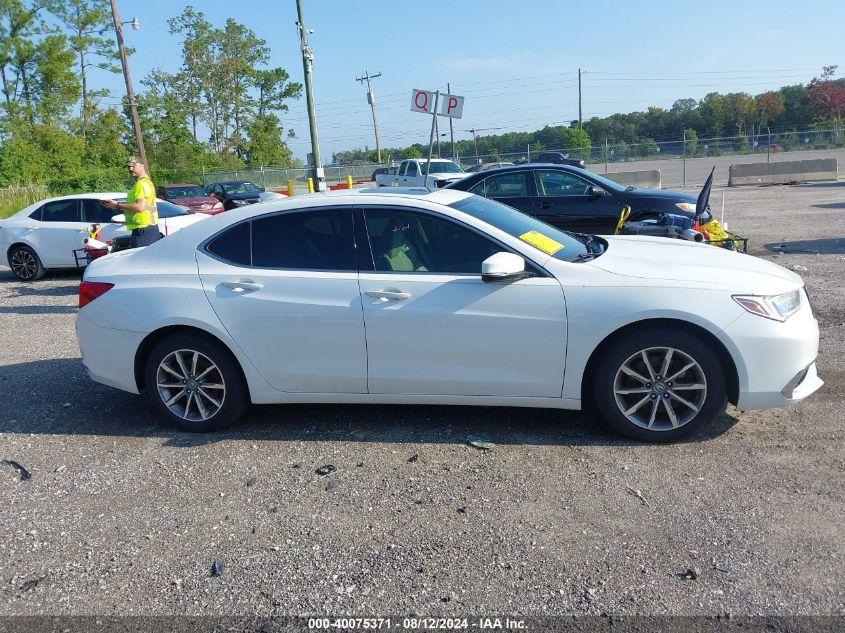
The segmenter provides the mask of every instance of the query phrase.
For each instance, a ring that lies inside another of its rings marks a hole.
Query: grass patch
[[[47,187],[40,185],[16,185],[3,188],[0,188],[0,219],[7,218],[29,205],[45,198],[49,197]]]

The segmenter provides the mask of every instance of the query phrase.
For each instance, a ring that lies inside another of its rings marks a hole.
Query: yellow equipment
[[[627,205],[622,208],[622,210],[613,235],[618,235],[622,227],[627,220],[630,215],[631,211],[631,207]]]

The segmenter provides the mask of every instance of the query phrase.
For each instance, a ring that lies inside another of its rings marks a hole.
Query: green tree
[[[263,114],[252,119],[247,125],[246,131],[249,139],[246,147],[247,165],[251,167],[262,166],[270,166],[287,167],[291,166],[292,154],[283,139],[283,132],[279,119],[273,114]]]
[[[686,142],[686,155],[693,157],[697,155],[699,150],[698,137],[697,133],[695,129],[688,128],[684,130]]]
[[[62,25],[69,35],[69,46],[77,58],[77,65],[81,87],[81,104],[82,134],[86,134],[89,120],[94,114],[95,106],[92,102],[93,98],[109,95],[107,90],[92,91],[88,84],[88,68],[93,67],[112,73],[120,73],[119,56],[115,42],[108,34],[114,28],[108,0],[47,0],[46,7]]]

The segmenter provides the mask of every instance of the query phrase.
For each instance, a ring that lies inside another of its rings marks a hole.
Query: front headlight
[[[745,295],[733,295],[733,299],[741,306],[749,312],[763,317],[783,322],[801,308],[800,289],[779,295],[769,296]]]
[[[683,211],[688,212],[696,212],[696,204],[694,203],[682,202],[684,203],[677,203],[674,205]]]
[[[242,200],[234,199],[232,201],[235,206],[243,206],[248,204],[248,200]]]

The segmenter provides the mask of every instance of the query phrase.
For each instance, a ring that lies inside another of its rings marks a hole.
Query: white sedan
[[[410,403],[541,407],[577,410],[591,402],[611,427],[627,436],[652,441],[674,441],[695,432],[722,411],[727,399],[743,410],[783,406],[803,399],[822,386],[815,366],[819,334],[802,281],[796,274],[758,258],[691,242],[634,236],[601,238],[563,232],[499,203],[455,190],[392,189],[321,194],[250,206],[211,217],[147,248],[115,254],[90,264],[81,285],[76,331],[85,366],[93,380],[133,393],[146,392],[154,409],[183,430],[208,431],[233,423],[251,403]]]
[[[157,224],[163,238],[177,231],[209,217],[206,213],[194,213],[185,207],[157,199],[158,220]],[[112,217],[111,222],[101,226],[100,241],[109,242],[118,237],[128,237],[132,232],[125,227],[125,217],[123,213]],[[125,201],[125,197],[119,200]]]
[[[125,227],[113,223],[115,211],[104,206],[99,202],[106,199],[125,200],[125,193],[104,193],[80,194],[43,200],[28,206],[9,218],[0,222],[0,251],[15,275],[23,281],[34,281],[43,277],[48,269],[77,268],[74,251],[83,248],[83,240],[88,234],[88,227],[92,224],[99,224],[103,227],[102,242],[126,232]],[[158,199],[159,217],[159,227],[163,235],[205,218],[204,214],[193,214],[181,207]]]

